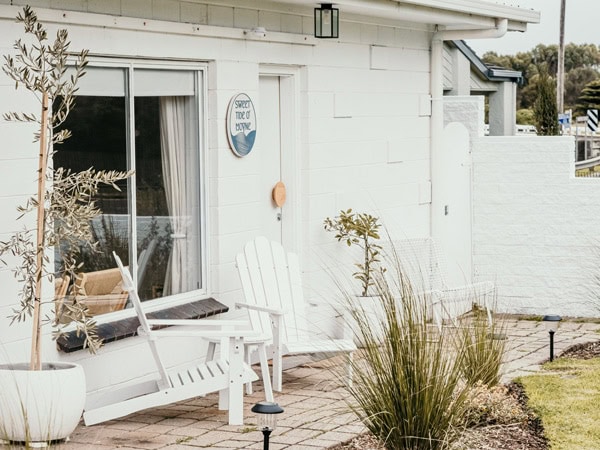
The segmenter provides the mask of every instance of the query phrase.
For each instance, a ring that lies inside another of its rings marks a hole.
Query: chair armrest
[[[418,297],[423,297],[429,299],[432,304],[435,304],[443,300],[445,291],[443,291],[436,289],[431,289],[433,290],[419,291],[414,291],[414,295]]]
[[[483,294],[488,293],[494,291],[495,287],[495,283],[488,281],[483,281],[481,282],[477,282],[470,284],[460,286],[448,287],[444,290],[451,292],[455,291],[460,292],[470,292],[476,294]]]
[[[441,291],[444,298],[448,301],[458,301],[467,299],[478,300],[485,299],[485,297],[491,294],[495,291],[495,286],[492,282],[480,282],[467,285],[448,288],[442,291]]]
[[[228,327],[245,326],[249,323],[242,320],[221,320],[199,319],[148,319],[147,321],[150,326],[192,326],[200,328]]]
[[[285,314],[285,311],[278,309],[274,308],[266,307],[244,303],[236,303],[235,306],[237,308],[244,308],[254,310],[261,312],[265,312],[276,316],[281,316]]]
[[[153,330],[146,334],[151,339],[161,337],[196,337],[209,339],[220,338],[240,338],[244,339],[249,338],[258,337],[261,335],[253,330],[221,330],[217,331],[203,330],[175,329],[162,329],[158,330]]]

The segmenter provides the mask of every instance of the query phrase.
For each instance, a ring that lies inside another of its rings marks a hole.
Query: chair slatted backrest
[[[280,309],[284,311],[282,335],[283,342],[296,342],[307,338],[307,329],[305,311],[305,305],[302,291],[299,264],[297,256],[286,252],[279,243],[270,241],[263,237],[259,237],[245,245],[243,254],[238,255],[237,261],[245,296],[248,303]],[[265,332],[270,333],[270,321],[267,314],[259,313],[250,318],[251,322],[257,321]]]
[[[152,331],[143,309],[141,302],[131,275],[127,268],[125,268],[121,260],[117,254],[113,251],[113,256],[117,264],[121,274],[123,282],[123,289],[127,291],[136,313],[143,333],[146,336]],[[165,367],[160,357],[156,343],[153,339],[146,339],[151,349],[153,357],[161,378],[160,388],[173,387]]]
[[[238,254],[236,258],[236,263],[242,286],[246,303],[266,307],[267,303],[263,285],[261,281],[260,274],[258,270],[258,261],[254,250],[248,243],[243,252]],[[253,330],[260,331],[265,335],[272,338],[271,320],[268,314],[249,309],[248,311],[250,324]]]
[[[441,290],[446,290],[446,285],[444,274],[444,260],[435,242],[432,238],[411,238],[413,239],[398,240],[384,244],[384,253],[387,263],[395,270],[394,263],[399,262],[404,275],[408,278],[414,288],[420,291]]]

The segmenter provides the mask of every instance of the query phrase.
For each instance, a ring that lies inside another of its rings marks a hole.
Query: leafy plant
[[[25,205],[18,208],[20,218],[31,213],[36,213],[35,229],[25,229],[14,234],[6,241],[0,243],[0,256],[13,255],[19,262],[14,269],[15,278],[22,284],[19,307],[14,310],[12,322],[21,322],[32,316],[33,322],[30,370],[41,370],[41,324],[53,319],[42,320],[43,288],[45,280],[52,281],[57,274],[51,268],[49,254],[59,243],[67,249],[63,256],[64,271],[73,278],[78,265],[77,258],[82,241],[92,249],[97,245],[92,241],[90,221],[101,213],[93,201],[101,184],[109,185],[118,189],[116,182],[130,176],[131,172],[103,171],[87,170],[73,173],[60,168],[52,171],[51,160],[55,146],[70,137],[70,131],[60,128],[73,107],[77,81],[85,74],[88,53],[85,49],[77,55],[74,65],[74,74],[67,76],[67,59],[70,54],[67,30],[62,29],[57,32],[54,42],[49,43],[46,30],[30,7],[26,6],[17,17],[17,22],[22,23],[29,43],[18,40],[14,43],[15,57],[8,55],[4,57],[3,71],[14,80],[16,89],[23,87],[32,92],[40,102],[40,116],[30,113],[9,112],[3,115],[5,120],[38,124],[33,140],[39,144],[39,159],[37,173],[37,195],[29,199]],[[86,344],[92,352],[102,345],[95,332],[95,323],[87,314],[86,307],[75,300],[73,304],[66,305],[63,313],[69,315],[76,324],[77,330],[86,336]],[[55,326],[60,327],[56,316],[53,321]]]
[[[350,247],[354,245],[358,246],[363,252],[363,262],[354,264],[358,268],[357,272],[353,273],[353,277],[361,282],[361,296],[367,296],[370,287],[374,285],[374,273],[385,271],[382,267],[378,266],[381,248],[382,248],[377,242],[380,238],[379,230],[381,226],[378,218],[366,213],[353,213],[351,209],[340,211],[340,214],[332,219],[328,217],[324,221],[324,228],[326,231],[335,232],[335,238],[340,242],[345,242]]]

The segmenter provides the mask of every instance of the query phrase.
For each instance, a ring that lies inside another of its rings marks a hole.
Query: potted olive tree
[[[25,88],[40,101],[39,115],[32,113],[5,112],[4,120],[30,123],[35,127],[34,140],[39,146],[37,177],[37,193],[18,209],[19,218],[35,215],[35,226],[14,233],[9,239],[0,243],[0,255],[6,265],[10,266],[22,287],[11,323],[32,319],[30,363],[8,363],[0,365],[0,438],[11,441],[44,442],[62,439],[69,436],[79,421],[85,401],[85,380],[82,368],[75,364],[60,362],[42,362],[42,324],[52,322],[56,327],[54,335],[59,336],[66,322],[85,335],[88,348],[94,352],[101,344],[95,332],[95,322],[89,317],[85,306],[77,302],[76,297],[62,308],[63,321],[54,312],[55,294],[43,290],[50,287],[55,276],[53,250],[58,243],[67,248],[62,263],[63,270],[70,273],[72,281],[77,267],[77,252],[83,244],[94,248],[90,220],[101,213],[92,200],[102,183],[116,187],[116,182],[130,175],[124,172],[87,170],[73,173],[67,170],[52,168],[52,157],[57,145],[69,137],[70,133],[61,127],[74,104],[77,81],[83,76],[87,61],[87,50],[74,57],[72,74],[68,75],[69,42],[67,30],[59,30],[53,42],[49,42],[46,30],[29,7],[25,7],[16,20],[24,25],[25,37],[15,42],[13,55],[5,55],[2,69],[15,83],[16,89]]]
[[[366,213],[355,213],[350,209],[341,211],[337,217],[324,219],[324,230],[335,233],[335,238],[339,242],[343,242],[349,247],[359,247],[362,257],[360,261],[354,264],[357,269],[352,276],[360,282],[361,289],[360,294],[356,295],[357,303],[348,305],[350,310],[345,320],[356,322],[366,321],[372,330],[375,341],[383,336],[382,329],[383,311],[380,298],[377,294],[376,283],[385,270],[380,260],[382,246],[379,244],[381,224],[379,218]]]

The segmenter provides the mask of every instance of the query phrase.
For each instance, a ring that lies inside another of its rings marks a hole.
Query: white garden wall
[[[486,137],[473,140],[473,265],[476,279],[494,279],[498,287],[498,301],[501,309],[509,312],[539,314],[554,313],[566,316],[597,316],[600,296],[596,295],[595,305],[591,293],[594,289],[598,292],[598,284],[595,280],[600,270],[600,242],[598,238],[598,225],[600,221],[600,179],[574,177],[574,162],[573,140],[569,137]]]

